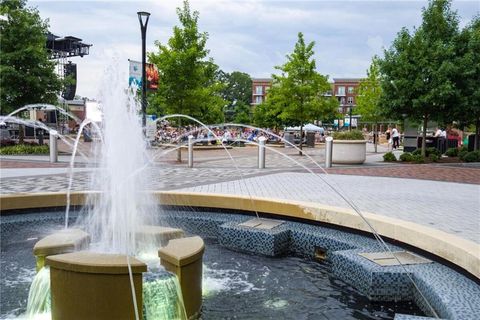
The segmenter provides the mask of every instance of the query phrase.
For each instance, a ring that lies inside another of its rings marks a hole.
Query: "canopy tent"
[[[303,126],[303,131],[308,132],[320,132],[320,133],[324,132],[324,128],[322,127],[317,126],[313,124],[310,123]],[[297,127],[289,127],[285,128],[285,131],[300,131],[300,126],[295,126]]]

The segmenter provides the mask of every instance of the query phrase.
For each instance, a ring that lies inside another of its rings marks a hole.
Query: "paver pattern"
[[[368,153],[366,164],[359,166],[336,166],[325,170],[318,167],[324,160],[324,149],[318,148],[305,150],[311,157],[299,157],[297,150],[278,148],[267,150],[266,169],[257,169],[257,148],[246,147],[228,150],[233,160],[222,150],[196,152],[194,158],[194,168],[186,168],[186,152],[182,163],[176,163],[176,152],[159,149],[150,151],[158,157],[141,173],[148,176],[149,184],[145,187],[151,190],[167,190],[178,189],[186,191],[237,194],[308,201],[343,207],[350,207],[329,185],[334,186],[343,196],[352,201],[363,211],[390,216],[427,225],[480,243],[480,166],[426,164],[422,165],[388,164],[381,162],[381,154]],[[0,163],[0,193],[5,194],[67,191],[69,183],[68,157],[59,163],[50,164],[47,157],[16,158],[2,157]],[[74,170],[72,191],[91,190],[90,175],[96,170],[100,170],[95,164],[78,162]]]
[[[305,173],[296,173],[289,172],[274,174],[262,177],[256,177],[233,181],[211,184],[182,189],[181,191],[241,195],[314,202],[340,207],[351,208],[341,196],[352,202],[362,211],[370,212],[414,222],[455,234],[473,241],[480,243],[480,186],[476,185],[441,182],[435,182],[427,180],[403,179],[394,178],[338,175],[316,175]]]

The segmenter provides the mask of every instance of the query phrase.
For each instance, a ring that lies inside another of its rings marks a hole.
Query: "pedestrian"
[[[389,125],[386,132],[385,131],[386,138],[388,145],[388,150],[390,150],[390,146],[392,143],[391,132],[391,128]]]
[[[393,146],[393,149],[395,149],[399,148],[399,145],[400,135],[396,127],[397,126],[394,126],[391,133],[392,137]]]

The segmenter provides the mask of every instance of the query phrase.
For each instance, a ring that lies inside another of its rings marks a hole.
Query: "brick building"
[[[341,127],[350,122],[349,121],[350,109],[352,109],[353,119],[352,118],[353,125],[355,128],[357,123],[354,109],[356,106],[356,97],[359,84],[361,79],[359,78],[334,78],[331,84],[332,90],[326,93],[326,96],[333,96],[337,98],[339,102],[339,113],[344,114],[345,120],[341,118],[339,125]],[[272,78],[252,78],[252,106],[258,105],[264,102],[266,98],[266,94],[268,90],[272,85]]]
[[[266,100],[266,95],[268,90],[272,85],[272,79],[270,78],[252,78],[252,106],[254,106],[258,105],[262,103]]]
[[[332,86],[333,90],[333,95],[338,98],[339,104],[339,112],[343,114],[349,114],[351,108],[355,109],[356,105],[356,97],[359,84],[361,79],[357,78],[334,78]]]

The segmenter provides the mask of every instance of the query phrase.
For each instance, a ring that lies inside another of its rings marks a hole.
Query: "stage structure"
[[[73,100],[76,92],[77,70],[77,65],[68,59],[79,56],[82,57],[89,54],[89,48],[93,45],[82,42],[82,39],[71,36],[60,37],[49,32],[47,35],[46,47],[50,55],[50,60],[57,60],[57,74],[62,79],[69,77],[73,80],[71,84],[67,85],[61,96],[66,100]]]

